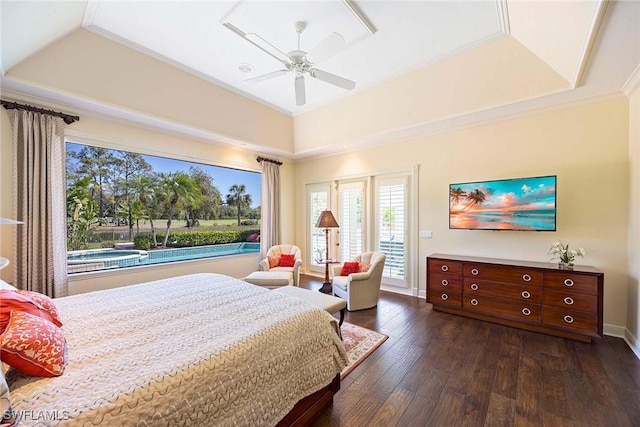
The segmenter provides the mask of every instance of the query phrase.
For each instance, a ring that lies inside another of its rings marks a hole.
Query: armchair
[[[301,252],[300,248],[298,246],[286,244],[279,244],[281,245],[276,245],[270,248],[267,253],[267,257],[259,262],[258,269],[260,271],[269,271],[290,272],[293,276],[293,286],[299,286],[300,274],[300,266],[302,265]],[[279,266],[270,267],[269,257],[270,258],[278,257],[283,254],[290,254],[294,255],[294,263],[292,267],[286,266]]]
[[[352,311],[371,308],[377,305],[386,255],[380,252],[366,252],[354,258],[354,261],[363,264],[370,264],[369,270],[365,272],[352,273],[346,276],[341,275],[343,265],[336,265],[332,266],[333,272],[333,294],[347,300],[347,310]]]

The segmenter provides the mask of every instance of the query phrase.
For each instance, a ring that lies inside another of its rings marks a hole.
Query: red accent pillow
[[[55,318],[39,304],[29,297],[21,294],[15,291],[5,290],[0,290],[0,333],[4,332],[10,320],[10,313],[13,311],[19,311],[26,312],[49,321],[57,326],[62,326],[61,322],[56,318]]]
[[[271,268],[278,267],[280,264],[280,256],[269,256],[268,258],[269,264],[269,268]]]
[[[280,266],[283,267],[293,267],[295,262],[295,255],[291,254],[281,254],[280,259]]]
[[[53,318],[53,322],[56,326],[61,327],[62,325],[57,308],[53,299],[46,295],[37,292],[25,290],[17,290],[18,294],[24,295],[28,297],[33,301],[42,309],[48,312]]]
[[[49,321],[25,312],[17,311],[12,311],[8,325],[4,333],[0,337],[0,357],[3,362],[28,375],[48,377],[58,376],[63,373],[66,361],[65,356],[66,341],[61,329]]]
[[[347,276],[350,274],[359,272],[359,263],[357,262],[345,262],[342,268],[341,274],[339,275],[343,276]]]
[[[368,272],[371,266],[371,264],[359,264],[359,272]]]

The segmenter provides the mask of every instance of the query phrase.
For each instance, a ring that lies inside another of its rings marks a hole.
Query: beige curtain
[[[263,258],[265,257],[269,248],[273,246],[281,243],[280,216],[280,190],[279,165],[271,161],[262,159],[261,162],[262,171],[261,220],[261,253]]]
[[[16,251],[14,270],[14,281],[19,288],[38,292],[54,297],[67,296],[66,223],[65,180],[65,150],[63,132],[65,125],[62,118],[42,113],[15,109],[9,110],[12,125],[14,150],[13,163],[13,200],[14,218],[25,223],[17,226]]]

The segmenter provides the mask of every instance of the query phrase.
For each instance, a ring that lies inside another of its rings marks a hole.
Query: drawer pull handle
[[[574,322],[574,320],[572,316],[568,315],[564,316],[564,318],[565,322],[570,324]]]
[[[531,310],[527,308],[524,308],[522,311],[522,312],[525,316],[529,316],[531,314]]]
[[[474,283],[475,284],[471,284],[470,288],[475,291],[479,289],[479,286],[478,285]]]
[[[449,298],[447,294],[442,294],[441,297],[441,299],[446,301],[448,298]]]
[[[569,287],[572,287],[574,285],[574,281],[572,279],[568,278],[566,279],[565,279],[563,283],[565,283],[563,284]]]
[[[476,275],[478,275],[479,271],[475,268],[471,270],[471,274],[475,276]]]
[[[565,297],[564,300],[565,304],[570,305],[571,305],[575,302],[574,301],[571,297]]]
[[[523,298],[528,299],[532,296],[531,295],[528,291],[523,291],[521,295],[522,295]]]
[[[448,271],[448,266],[446,265],[442,265],[441,268],[442,271],[444,272]]]
[[[471,301],[470,301],[472,305],[477,306],[478,304],[478,300],[474,298],[475,299],[471,299]]]
[[[532,277],[530,275],[526,274],[525,273],[522,277],[525,282],[528,282],[532,280]]]
[[[448,280],[444,279],[441,282],[443,286],[447,286],[449,284]]]

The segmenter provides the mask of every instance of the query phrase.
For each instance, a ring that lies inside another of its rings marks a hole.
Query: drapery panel
[[[14,272],[14,282],[19,288],[43,293],[52,297],[67,296],[66,213],[65,190],[65,150],[63,133],[65,125],[63,118],[42,113],[18,109],[8,110],[11,120],[14,152],[13,157],[13,217],[25,223],[15,228],[17,233]]]
[[[280,212],[280,191],[279,164],[266,160],[260,161],[262,170],[262,186],[261,190],[262,194],[261,199],[262,210],[261,217],[261,254],[264,259],[270,247],[281,243]]]

